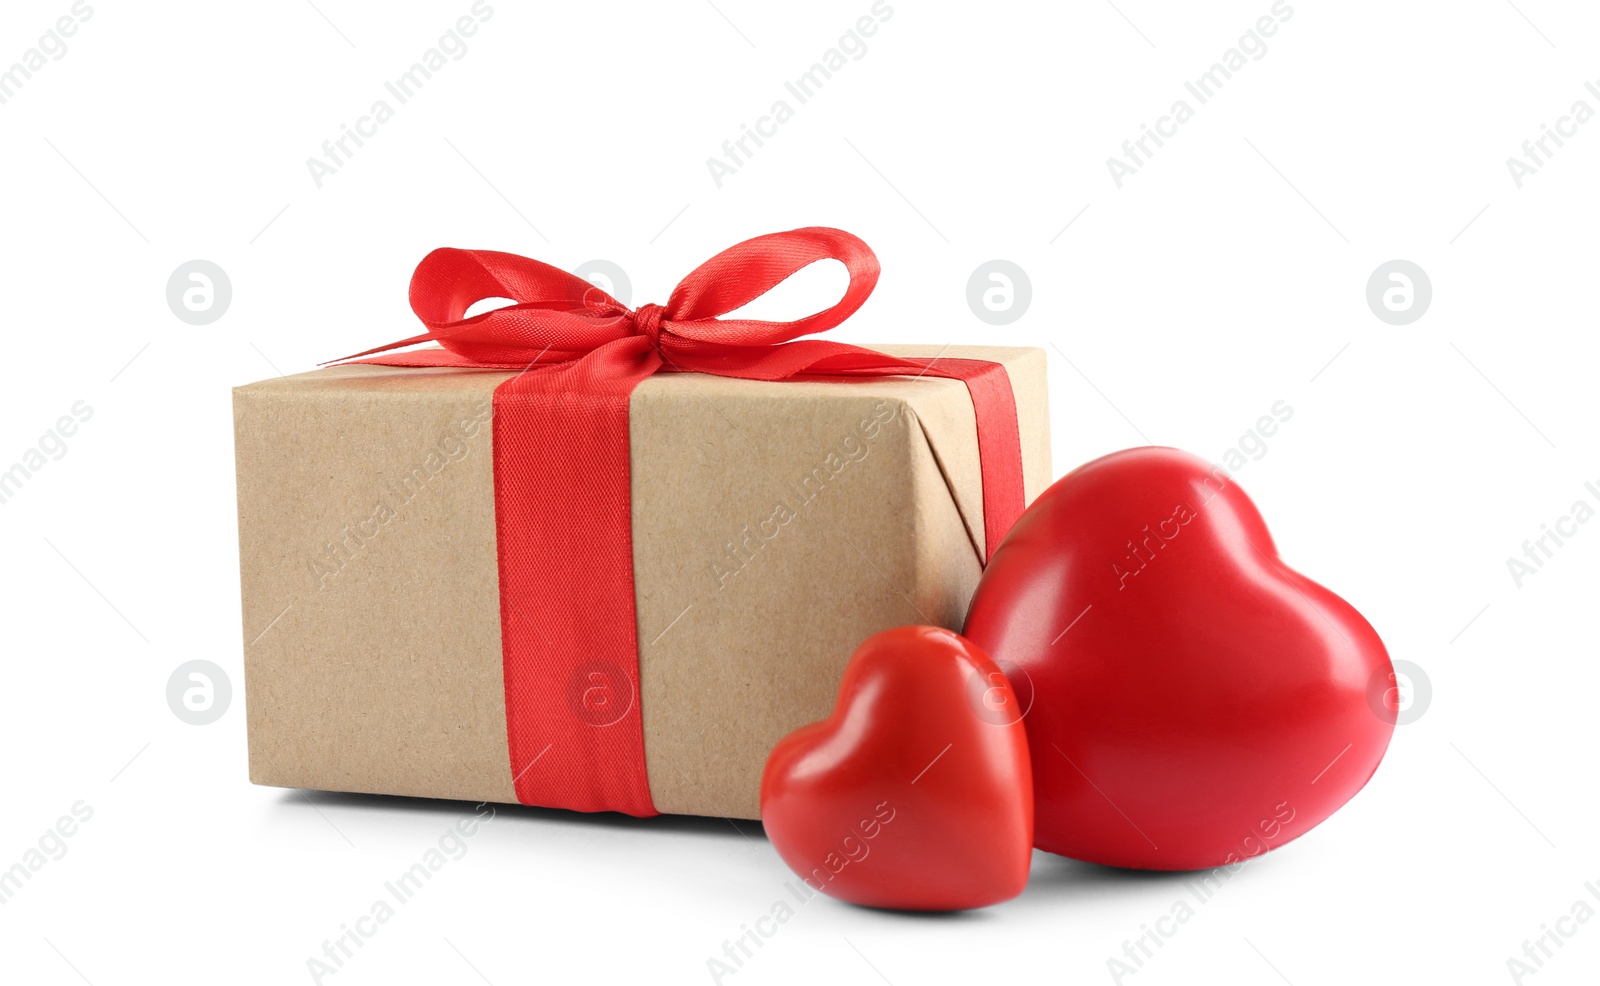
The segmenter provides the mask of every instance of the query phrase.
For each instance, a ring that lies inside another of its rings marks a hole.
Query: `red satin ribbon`
[[[991,556],[1024,507],[1021,460],[1014,396],[1002,365],[978,360],[896,358],[844,343],[795,338],[833,328],[862,306],[878,279],[879,262],[863,241],[838,229],[807,228],[752,238],[717,255],[683,278],[664,306],[648,304],[633,312],[587,281],[538,261],[500,252],[436,249],[422,261],[412,279],[409,299],[427,332],[346,358],[387,365],[509,368],[525,371],[498,386],[493,397],[493,450],[506,710],[511,763],[517,797],[524,804],[653,816],[642,734],[630,509],[629,396],[638,383],[663,368],[770,382],[810,377],[932,376],[964,380],[974,402],[980,451],[986,546]],[[838,304],[805,318],[787,322],[718,318],[760,296],[794,273],[824,258],[841,260],[849,271],[849,284]],[[513,305],[465,319],[469,306],[488,297],[513,299]],[[373,357],[379,353],[429,341],[443,346]]]

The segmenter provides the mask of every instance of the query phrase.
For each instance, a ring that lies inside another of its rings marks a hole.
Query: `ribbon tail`
[[[434,340],[435,337],[431,331],[406,339],[393,342],[320,364],[324,366],[355,360],[381,353]]]

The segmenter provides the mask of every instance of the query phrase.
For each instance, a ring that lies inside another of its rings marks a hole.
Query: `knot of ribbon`
[[[662,306],[654,304],[647,304],[640,307],[633,315],[635,331],[646,339],[654,350],[660,351],[660,336],[664,310]]]
[[[647,304],[634,311],[582,278],[541,262],[502,252],[439,248],[424,258],[412,278],[409,301],[427,331],[344,359],[403,367],[470,367],[515,370],[494,389],[492,426],[497,568],[511,786],[522,804],[655,815],[645,766],[632,551],[629,398],[636,385],[662,369],[765,381],[905,375],[960,379],[973,399],[981,470],[986,554],[991,556],[1023,508],[1021,454],[1015,400],[1003,366],[977,359],[896,357],[840,342],[799,337],[832,329],[862,307],[880,275],[877,258],[862,240],[838,229],[808,228],[756,237],[717,254],[682,279],[664,305]],[[838,303],[809,316],[787,322],[724,318],[815,261],[839,259],[849,272],[849,283]],[[568,694],[602,682],[621,713],[600,723],[574,715]],[[512,303],[468,317],[469,308],[491,298]],[[406,349],[430,341],[438,347]]]

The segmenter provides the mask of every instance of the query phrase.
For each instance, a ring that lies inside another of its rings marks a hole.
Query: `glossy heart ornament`
[[[932,627],[903,627],[874,635],[856,650],[845,669],[834,713],[828,719],[800,728],[780,741],[768,758],[761,786],[761,815],[767,834],[782,858],[811,888],[852,903],[882,908],[941,911],[975,908],[1011,899],[1025,887],[1031,854],[1033,810],[1028,746],[1015,696],[996,664],[954,632]]]
[[[1374,628],[1342,598],[1283,565],[1260,514],[1225,471],[1176,449],[1149,447],[1118,452],[1086,464],[1055,483],[1026,511],[992,559],[972,602],[964,633],[1003,667],[1019,690],[1029,684],[1034,700],[1025,720],[1033,757],[1037,847],[1081,860],[1125,867],[1180,870],[1236,864],[1300,836],[1333,813],[1367,783],[1387,748],[1395,719],[1391,705],[1369,702],[1369,688],[1386,689],[1393,669]]]

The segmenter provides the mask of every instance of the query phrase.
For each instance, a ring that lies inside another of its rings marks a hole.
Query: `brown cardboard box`
[[[768,383],[673,372],[639,384],[630,401],[632,512],[643,727],[651,797],[661,812],[757,818],[760,773],[770,748],[787,732],[830,713],[840,673],[853,648],[874,632],[914,622],[959,628],[985,556],[982,493],[973,408],[964,383],[931,377]],[[255,784],[515,803],[505,723],[490,429],[491,391],[511,373],[496,370],[422,369],[350,364],[253,384],[234,390],[250,773]],[[893,355],[983,359],[1004,363],[1016,394],[1027,500],[1050,481],[1044,351],[1018,348],[877,346]]]

